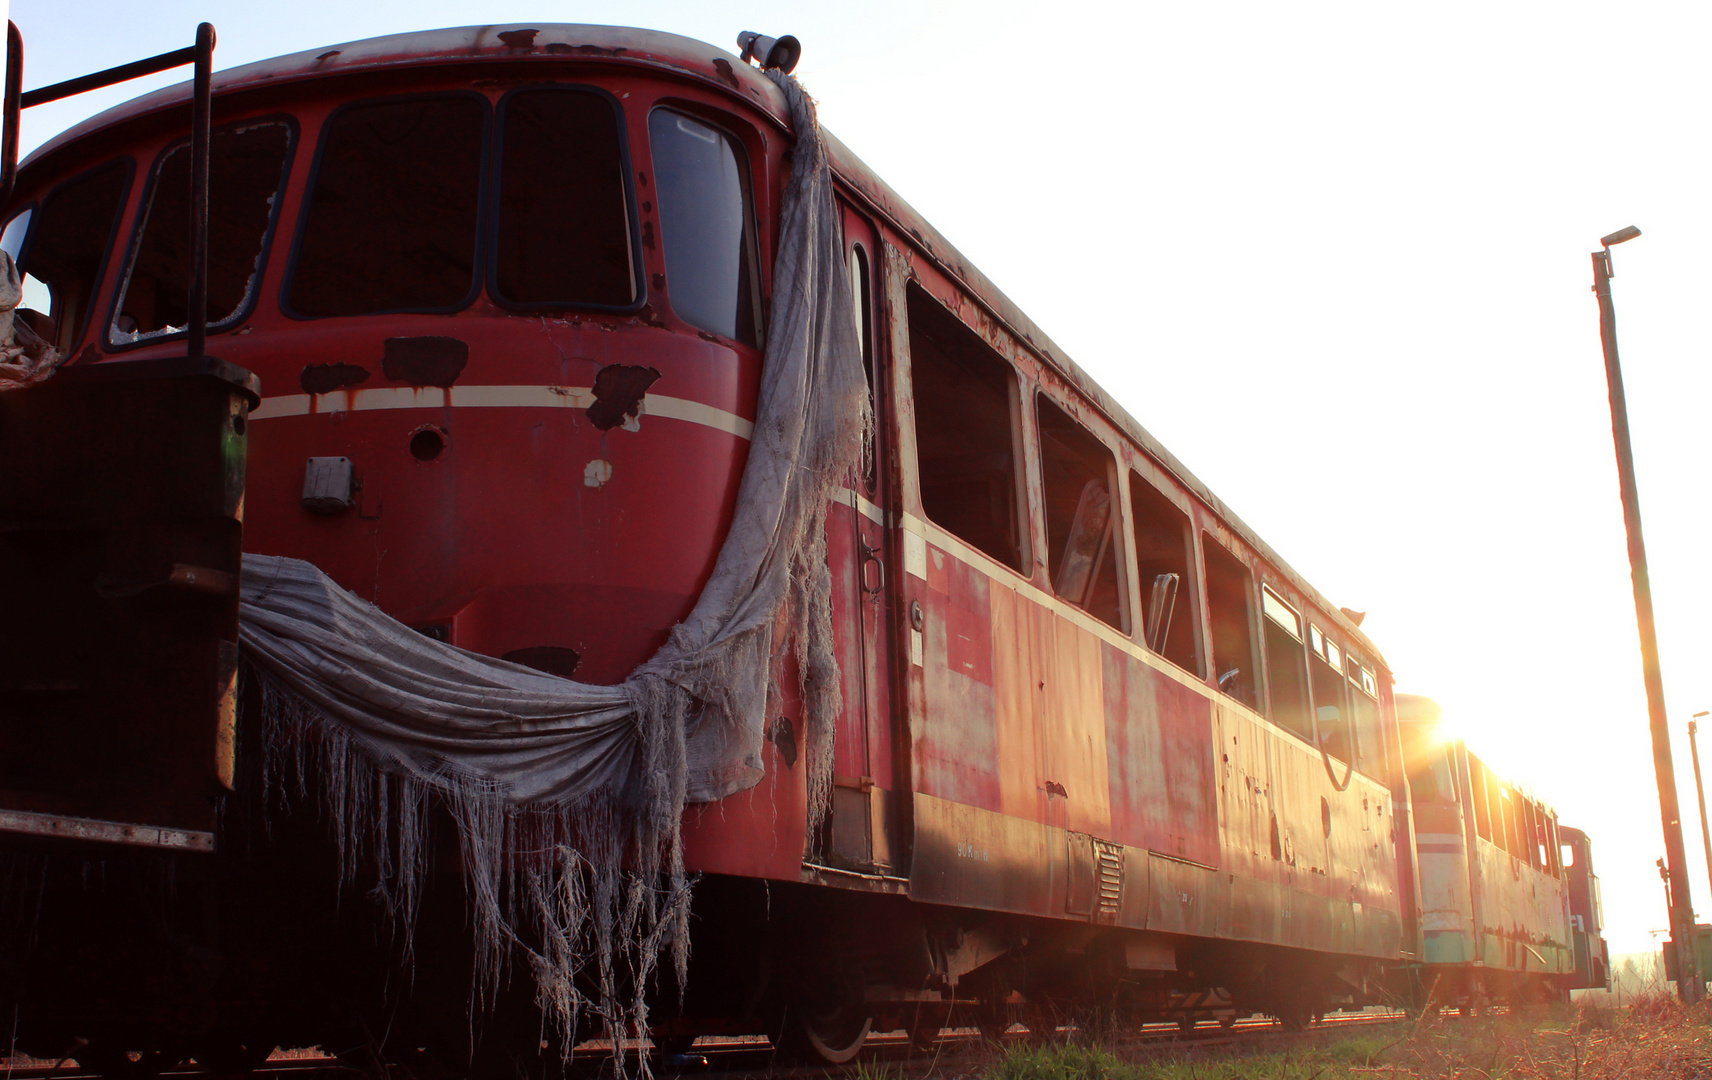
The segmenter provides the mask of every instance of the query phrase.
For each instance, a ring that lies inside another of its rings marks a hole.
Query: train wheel
[[[1218,1018],[1218,1022],[1221,1029],[1228,1030],[1232,1029],[1238,1017],[1235,1012],[1221,1014]]]
[[[214,1042],[197,1050],[194,1056],[196,1061],[218,1073],[246,1073],[258,1068],[267,1061],[275,1048],[275,1043],[264,1038],[248,1039],[225,1039]]]
[[[1190,1013],[1186,1013],[1178,1017],[1177,1023],[1180,1031],[1184,1033],[1189,1033],[1195,1031],[1198,1021],[1198,1017]]]
[[[856,1057],[869,1033],[872,1018],[847,1005],[843,1006],[801,1006],[793,1010],[785,1033],[792,1049],[828,1064],[844,1064]]]
[[[1315,1018],[1312,1008],[1305,1003],[1292,1003],[1282,1007],[1275,1015],[1285,1031],[1298,1032],[1306,1030],[1313,1022]]]
[[[152,1080],[165,1068],[176,1063],[160,1051],[127,1052],[109,1044],[93,1043],[78,1054],[78,1063],[108,1080]]]
[[[1039,1043],[1052,1041],[1057,1038],[1059,1018],[1056,1011],[1048,1001],[1028,1002],[1022,1006],[1022,1023],[1028,1028],[1032,1041]]]
[[[1002,1042],[1014,1022],[1020,1019],[1020,1007],[1007,1001],[982,1004],[973,1016],[974,1022],[984,1039],[995,1044]]]

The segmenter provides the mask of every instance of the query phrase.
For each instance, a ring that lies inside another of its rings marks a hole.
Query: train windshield
[[[6,228],[3,241],[19,260],[19,269],[25,280],[23,307],[46,314],[45,324],[37,323],[38,333],[63,352],[80,336],[103,268],[129,182],[128,162],[116,161],[78,176],[54,189],[36,211],[18,215]]]
[[[649,129],[666,267],[666,289],[673,312],[696,327],[749,344],[757,344],[758,296],[753,249],[753,227],[748,205],[745,157],[738,142],[725,132],[678,112],[659,108],[650,115]]]
[[[401,311],[452,311],[465,305],[474,293],[478,219],[487,103],[474,94],[382,99],[346,107],[327,121],[286,300],[291,313],[305,317],[361,315]]]
[[[513,304],[627,307],[636,300],[636,280],[617,110],[608,98],[586,90],[554,88],[516,92],[503,102],[495,283],[498,297]]]
[[[210,145],[209,212],[209,255],[206,314],[210,327],[236,322],[254,292],[265,242],[277,204],[292,141],[291,127],[281,120],[214,132]],[[144,222],[109,336],[110,344],[124,344],[184,331],[189,319],[188,285],[191,268],[189,201],[191,158],[188,142],[169,149],[158,165],[143,213]]]

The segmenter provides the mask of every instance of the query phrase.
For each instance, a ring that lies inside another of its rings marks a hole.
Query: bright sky
[[[1646,235],[1616,250],[1616,298],[1695,901],[1712,922],[1685,728],[1691,713],[1712,707],[1712,570],[1701,552],[1712,523],[1703,409],[1712,397],[1704,298],[1712,288],[1712,209],[1705,138],[1712,8],[1686,3],[1130,3],[874,0],[858,5],[632,0],[564,4],[494,0],[479,7],[484,22],[611,22],[677,32],[729,48],[739,30],[797,34],[805,48],[799,74],[831,127],[1330,599],[1363,611],[1403,690],[1438,698],[1478,752],[1593,834],[1613,952],[1644,950],[1667,918],[1653,862],[1663,851],[1588,257],[1601,235],[1635,223]],[[27,46],[25,89],[187,44],[200,18],[218,26],[217,67],[374,35],[472,22],[473,7],[448,0],[195,4],[176,0],[12,0]],[[24,151],[86,114],[168,80],[158,78],[26,114]]]

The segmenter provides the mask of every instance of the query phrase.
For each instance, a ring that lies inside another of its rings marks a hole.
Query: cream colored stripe
[[[447,390],[432,388],[383,387],[337,391],[320,395],[297,394],[265,398],[249,418],[257,420],[322,413],[421,408],[586,408],[595,402],[591,387],[507,385],[455,386]],[[731,413],[697,401],[648,393],[641,404],[640,414],[666,417],[721,430],[744,439],[753,438],[753,422]]]
[[[857,510],[876,524],[885,526],[885,514],[879,507],[858,493],[846,488],[832,493],[829,499]]]

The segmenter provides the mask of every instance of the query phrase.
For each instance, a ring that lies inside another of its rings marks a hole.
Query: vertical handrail
[[[199,25],[196,33],[192,120],[192,159],[190,205],[190,248],[193,260],[188,293],[189,312],[188,355],[196,358],[205,354],[207,323],[208,236],[208,197],[211,132],[211,68],[215,37],[214,26],[205,22]]]
[[[4,90],[3,111],[3,129],[0,133],[0,206],[10,199],[16,181],[18,133],[21,110],[23,51],[21,34],[15,23],[9,21],[7,31],[6,72]]]

